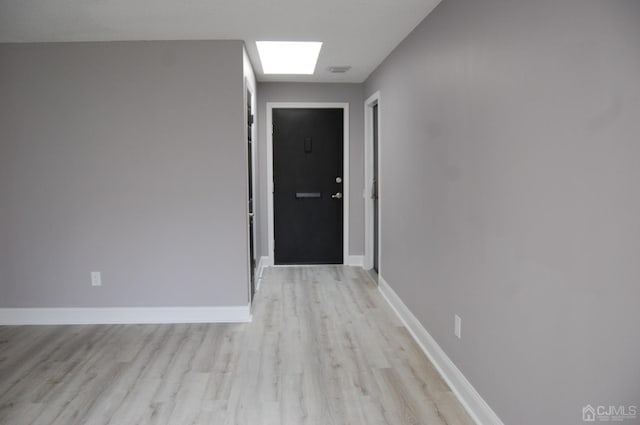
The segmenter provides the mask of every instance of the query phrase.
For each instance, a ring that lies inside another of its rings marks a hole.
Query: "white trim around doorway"
[[[371,196],[372,190],[374,170],[373,133],[373,107],[378,104],[378,203],[378,257],[381,257],[381,210],[382,198],[380,192],[381,170],[381,157],[380,153],[381,139],[381,117],[380,92],[378,91],[365,100],[364,105],[365,124],[364,132],[365,138],[364,189],[363,194],[365,210],[365,253],[363,263],[363,267],[368,270],[373,268],[374,238],[373,220],[374,216],[374,202]],[[378,261],[378,266],[380,269],[380,261]]]
[[[257,219],[254,219],[253,240],[251,241],[249,231],[250,221],[248,206],[249,197],[248,188],[248,180],[245,193],[247,209],[247,241],[248,247],[253,246],[253,252],[249,252],[247,260],[247,269],[249,271],[247,291],[250,305],[252,300],[250,274],[251,262],[250,256],[253,256],[256,262],[256,269],[254,269],[254,280],[255,290],[257,291],[258,278],[256,273],[258,260],[257,252],[258,248],[257,241],[257,234],[259,227],[255,224]],[[251,143],[245,143],[246,149],[246,155],[251,157],[251,171],[252,179],[251,183],[253,190],[253,209],[254,215],[257,211],[256,204],[256,194],[258,193],[257,164],[257,120],[255,120],[251,126]],[[244,113],[246,119],[247,107],[247,92],[251,93],[251,109],[253,117],[257,117],[257,99],[255,86],[249,78],[244,77],[244,90],[243,94],[244,98]],[[244,135],[245,141],[248,142],[248,126],[245,118]],[[247,163],[246,175],[249,176],[249,167]]]
[[[343,109],[343,147],[344,151],[343,156],[343,193],[344,197],[343,206],[343,264],[348,264],[349,260],[349,203],[350,199],[349,188],[350,183],[349,172],[349,103],[305,102],[267,102],[266,109],[267,170],[267,213],[268,243],[268,261],[269,265],[274,265],[274,208],[273,191],[274,187],[273,180],[273,109],[284,108],[318,109],[323,108],[338,108]]]

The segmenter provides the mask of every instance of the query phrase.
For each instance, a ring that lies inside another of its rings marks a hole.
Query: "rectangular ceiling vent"
[[[348,72],[352,67],[350,66],[332,66],[327,69],[332,73],[338,73],[336,74],[344,73]]]

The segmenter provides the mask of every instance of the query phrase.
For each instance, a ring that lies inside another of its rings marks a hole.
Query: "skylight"
[[[301,74],[310,75],[314,73],[322,42],[305,42],[283,41],[256,41],[257,46],[263,70],[265,74]]]

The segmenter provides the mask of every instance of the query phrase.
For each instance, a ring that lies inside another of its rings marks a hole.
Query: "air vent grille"
[[[352,67],[350,66],[332,66],[327,69],[332,73],[345,73],[349,71]]]

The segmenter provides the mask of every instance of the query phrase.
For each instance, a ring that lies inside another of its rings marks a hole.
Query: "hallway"
[[[381,297],[367,273],[361,269],[341,266],[267,268],[254,305],[253,322],[249,324],[131,325],[0,327],[0,424],[162,424],[289,425],[374,424],[471,425],[471,421],[436,371]]]

